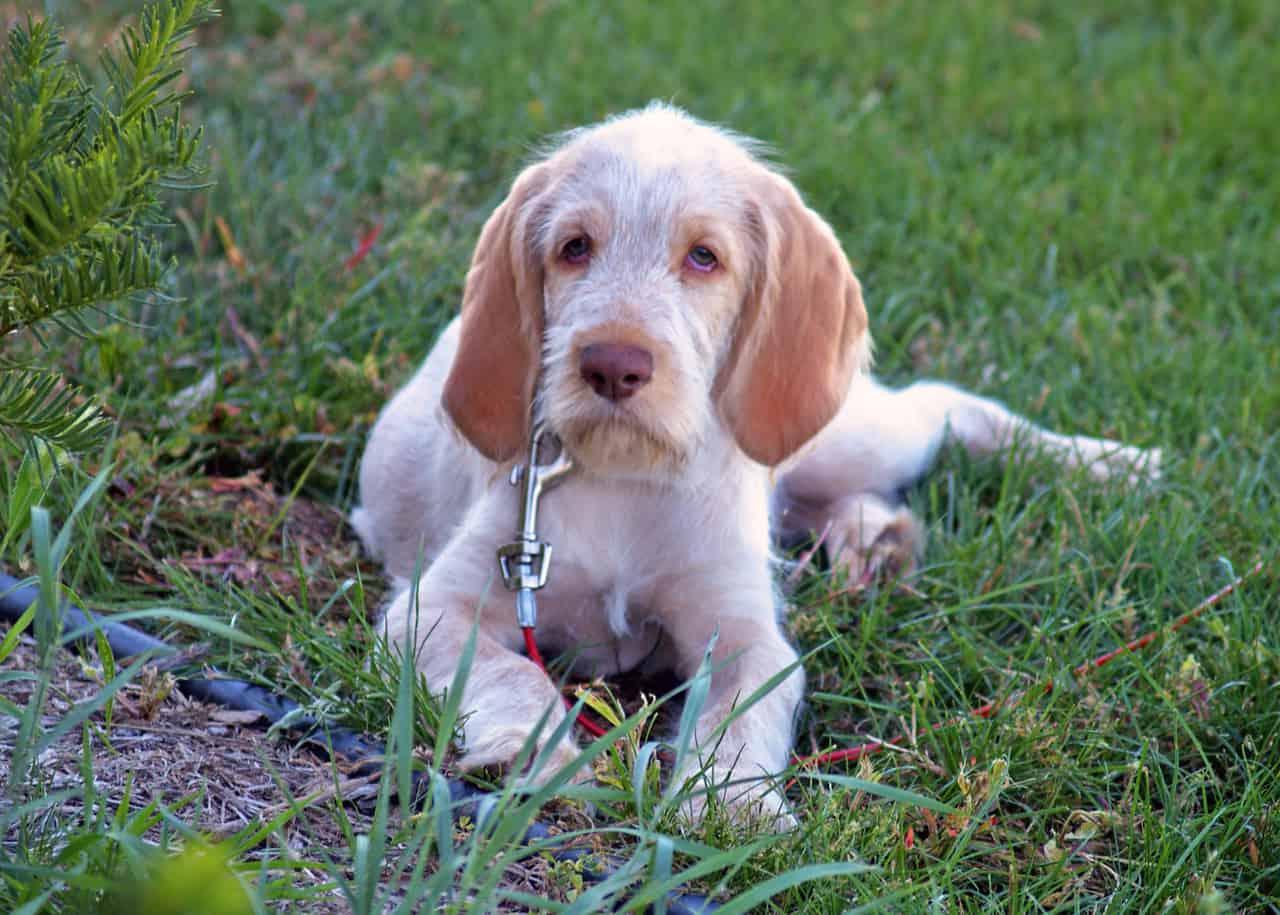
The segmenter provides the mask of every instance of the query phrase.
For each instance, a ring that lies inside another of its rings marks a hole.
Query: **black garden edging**
[[[301,712],[298,704],[261,687],[241,680],[216,677],[179,679],[178,686],[186,696],[237,710],[261,713],[272,725],[293,714],[287,728],[297,739],[344,763],[353,775],[369,775],[380,771],[384,744],[346,728],[336,726]],[[81,641],[88,643],[95,627],[102,632],[116,657],[128,657],[151,651],[160,656],[175,654],[177,648],[132,626],[112,622],[107,618],[68,604],[63,610],[64,629],[86,631]],[[38,589],[0,571],[0,619],[15,622],[38,597]],[[488,793],[460,779],[448,780],[454,818],[465,816],[474,818],[479,804]],[[701,915],[717,911],[719,904],[699,894],[671,892],[667,895],[666,910],[671,915]],[[524,843],[547,841],[555,838],[546,825],[536,820],[525,833]],[[588,849],[567,847],[550,852],[559,861],[578,861],[591,853]],[[607,864],[601,867],[583,867],[584,878],[598,883],[612,874]],[[413,772],[415,799],[428,796],[423,772]]]

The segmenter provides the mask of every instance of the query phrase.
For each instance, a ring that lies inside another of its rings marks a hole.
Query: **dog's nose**
[[[653,371],[653,358],[651,352],[633,345],[605,343],[588,345],[580,353],[580,373],[582,378],[598,395],[614,402],[628,398],[651,380]]]

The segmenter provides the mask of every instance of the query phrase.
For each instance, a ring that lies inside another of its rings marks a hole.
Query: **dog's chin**
[[[679,475],[688,463],[690,452],[661,430],[655,429],[633,415],[619,411],[606,416],[576,417],[552,423],[563,445],[578,466],[597,476],[624,479],[669,479]]]

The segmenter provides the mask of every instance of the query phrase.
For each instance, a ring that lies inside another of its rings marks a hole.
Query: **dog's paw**
[[[1102,482],[1114,481],[1132,485],[1156,482],[1160,479],[1163,456],[1161,449],[1145,449],[1108,442],[1099,447],[1093,455],[1087,458],[1087,470],[1092,479]]]
[[[857,517],[846,523],[850,528],[840,540],[831,555],[833,568],[843,569],[850,583],[866,586],[873,582],[901,577],[914,571],[922,554],[925,539],[923,529],[909,509],[902,507],[887,517],[878,528],[866,518]]]
[[[493,768],[507,769],[516,761],[531,739],[532,731],[517,727],[489,731],[474,737],[469,734],[464,754],[459,761],[459,767],[464,771]],[[539,787],[549,781],[558,773],[578,759],[580,750],[566,739],[550,749],[540,741],[533,755],[516,781],[522,787]],[[593,779],[590,767],[584,765],[570,780],[576,784],[589,782]]]

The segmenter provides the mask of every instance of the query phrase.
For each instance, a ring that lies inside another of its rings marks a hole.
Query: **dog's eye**
[[[707,247],[699,245],[693,247],[689,252],[686,258],[686,263],[692,268],[701,272],[710,272],[718,265],[718,261],[714,253]]]
[[[585,236],[578,236],[567,241],[561,248],[560,255],[563,260],[571,264],[583,264],[589,259],[591,252],[591,243],[589,238]]]

